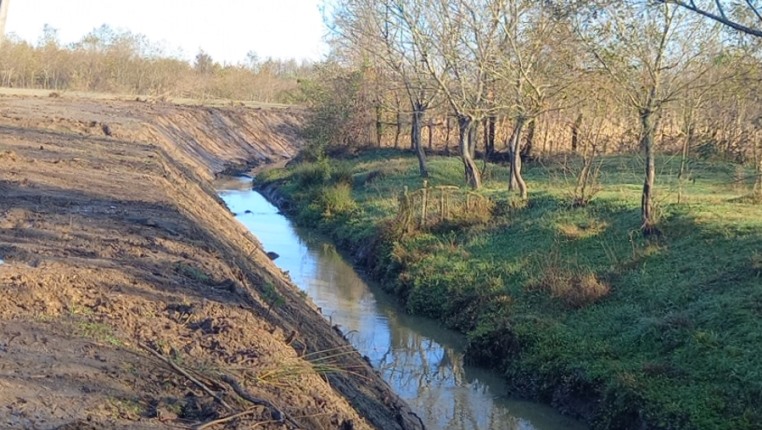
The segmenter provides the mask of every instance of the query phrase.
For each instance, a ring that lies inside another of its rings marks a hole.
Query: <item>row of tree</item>
[[[311,73],[313,65],[306,62],[298,63],[294,60],[283,61],[270,59],[260,60],[254,53],[250,53],[245,64],[221,65],[205,52],[199,51],[193,64],[166,53],[162,47],[148,40],[145,36],[127,31],[116,31],[107,26],[97,28],[75,43],[65,46],[60,43],[57,30],[46,25],[36,46],[12,37],[0,46],[0,85],[6,87],[39,88],[54,91],[90,91],[166,97],[178,97],[199,99],[216,98],[270,102],[285,102],[296,88],[298,77]]]
[[[653,195],[656,169],[654,159],[657,151],[673,151],[687,156],[693,150],[716,153],[742,161],[754,160],[762,172],[762,60],[759,39],[744,37],[715,22],[719,20],[753,32],[762,22],[753,2],[734,2],[734,7],[725,7],[721,1],[587,0],[339,0],[332,14],[333,63],[322,66],[322,80],[310,83],[311,99],[325,126],[320,139],[326,144],[388,144],[391,127],[397,146],[402,128],[409,128],[410,146],[418,156],[421,176],[428,175],[422,130],[427,129],[430,143],[433,129],[449,143],[451,127],[464,168],[464,181],[473,188],[481,187],[481,174],[474,159],[479,145],[487,157],[503,144],[510,168],[510,188],[526,199],[528,187],[522,175],[522,158],[533,156],[541,137],[543,152],[585,149],[586,154],[632,148],[641,150],[645,159],[642,211],[643,228],[649,230],[654,224]]]

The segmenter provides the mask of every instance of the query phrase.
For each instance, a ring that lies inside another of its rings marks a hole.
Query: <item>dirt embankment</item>
[[[0,97],[0,260],[0,388],[0,428],[184,428],[245,411],[245,416],[209,428],[249,428],[256,421],[260,428],[418,428],[418,421],[358,354],[350,349],[267,258],[257,241],[223,208],[208,180],[227,169],[286,159],[296,152],[299,111],[209,108],[133,102]],[[263,402],[248,401],[238,385]]]

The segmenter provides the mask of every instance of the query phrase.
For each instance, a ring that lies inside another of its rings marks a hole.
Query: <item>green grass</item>
[[[174,268],[176,272],[193,280],[203,283],[207,283],[211,282],[211,277],[202,270],[198,268],[184,262],[179,261],[175,263]]]
[[[122,346],[122,342],[115,334],[112,327],[107,324],[98,322],[88,321],[80,321],[77,325],[77,332],[82,336],[105,342],[113,346]]]
[[[485,187],[478,192],[496,202],[489,223],[453,221],[408,234],[390,233],[389,224],[397,213],[399,195],[405,186],[411,191],[421,188],[415,157],[389,150],[367,153],[353,159],[267,172],[261,180],[278,184],[280,191],[292,201],[297,221],[318,227],[355,255],[388,290],[398,295],[410,312],[436,318],[469,335],[468,359],[503,370],[511,387],[573,413],[572,399],[600,400],[585,416],[595,428],[639,428],[642,421],[655,428],[706,429],[762,429],[762,300],[762,205],[742,203],[750,191],[754,172],[730,163],[692,160],[682,187],[682,204],[677,205],[679,160],[670,156],[657,159],[657,201],[661,237],[646,240],[640,232],[639,203],[644,161],[635,156],[604,157],[600,179],[601,189],[588,206],[572,208],[573,172],[579,161],[558,159],[524,167],[531,195],[528,205],[519,204],[507,190],[507,170],[501,166],[488,166]],[[457,158],[431,157],[429,185],[462,185],[462,165]],[[324,209],[326,192],[333,197],[329,214]]]

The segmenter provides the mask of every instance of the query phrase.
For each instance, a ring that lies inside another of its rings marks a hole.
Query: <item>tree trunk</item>
[[[522,148],[521,152],[521,156],[527,159],[531,158],[533,155],[533,145],[536,128],[536,122],[533,118],[529,122],[527,133],[527,138],[526,145]]]
[[[527,189],[526,184],[521,175],[521,170],[522,164],[520,152],[520,140],[522,129],[526,121],[523,117],[516,118],[516,122],[509,144],[509,159],[510,163],[509,178],[509,190],[514,190],[518,189],[522,200],[527,198]]]
[[[547,146],[548,140],[548,136],[550,125],[547,120],[544,120],[543,145],[542,143],[542,155],[544,156],[549,153],[548,152]]]
[[[479,172],[470,152],[471,143],[469,141],[473,124],[471,118],[465,115],[458,115],[459,135],[459,150],[464,166],[465,179],[468,185],[472,187],[472,189],[478,189],[481,185],[481,180]]]
[[[641,204],[642,226],[644,233],[650,234],[654,231],[655,217],[653,203],[653,196],[655,177],[654,142],[654,138],[655,128],[653,114],[653,109],[649,107],[641,110],[640,114],[642,129],[642,145],[645,156],[645,178],[643,187]]]
[[[417,103],[413,103],[412,125],[411,132],[411,144],[417,156],[419,164],[419,169],[421,177],[426,178],[428,177],[428,173],[426,163],[426,156],[421,141],[421,126],[426,108],[421,103]]]
[[[7,18],[9,6],[9,0],[0,0],[0,46],[2,46],[5,36],[5,26]]]
[[[494,155],[495,149],[496,123],[497,121],[495,116],[490,116],[487,120],[487,124],[485,136],[485,144],[486,158],[488,159]]]
[[[382,121],[382,109],[380,104],[376,106],[375,110],[376,116],[376,143],[379,148],[382,146],[383,122]]]
[[[402,127],[402,123],[401,112],[399,109],[397,112],[397,119],[395,135],[394,144],[394,148],[398,148],[399,146],[399,141]]]
[[[583,119],[583,114],[580,112],[572,126],[572,133],[571,144],[572,152],[576,152],[578,148],[579,140],[579,131],[581,127]]]
[[[449,156],[450,154],[450,150],[449,145],[450,141],[451,129],[450,116],[446,114],[445,119],[445,154]]]
[[[468,144],[468,150],[471,158],[475,160],[476,148],[478,141],[478,130],[480,125],[480,121],[473,121],[469,129]]]
[[[762,196],[762,141],[760,138],[760,132],[758,131],[754,133],[754,137],[755,141],[753,147],[754,150],[753,153],[755,164],[755,170],[756,176],[755,183],[753,191],[756,197]]]
[[[692,114],[686,120],[687,124],[685,125],[686,129],[681,151],[681,158],[679,170],[677,177],[678,181],[678,204],[680,204],[682,200],[682,192],[687,166],[687,160],[690,144],[693,140],[693,137],[695,133],[695,128],[692,119]]]

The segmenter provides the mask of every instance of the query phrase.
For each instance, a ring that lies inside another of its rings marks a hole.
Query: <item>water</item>
[[[578,423],[559,415],[549,407],[528,402],[512,400],[507,395],[501,376],[493,372],[464,365],[463,359],[464,339],[462,335],[440,327],[437,321],[407,315],[389,296],[363,281],[331,244],[307,230],[297,228],[263,197],[251,189],[251,180],[242,178],[219,183],[220,196],[236,216],[262,243],[266,251],[273,251],[281,256],[274,261],[281,269],[288,271],[294,283],[308,294],[332,324],[338,324],[354,346],[371,361],[398,394],[409,403],[429,429],[470,430],[528,430],[585,429]]]

